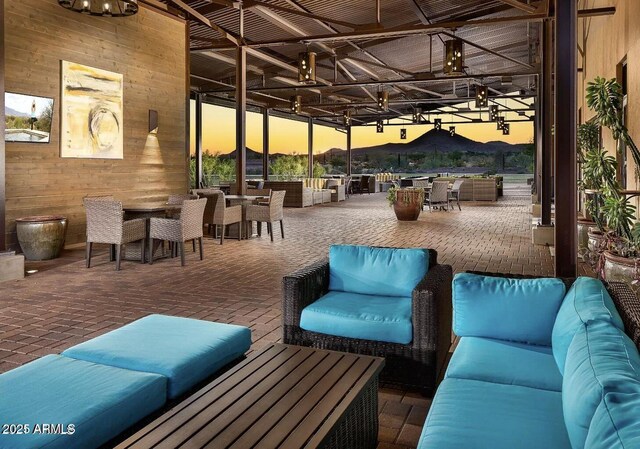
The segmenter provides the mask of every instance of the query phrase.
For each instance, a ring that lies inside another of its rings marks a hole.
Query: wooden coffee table
[[[241,363],[184,401],[120,444],[117,448],[214,448],[259,449],[282,448],[290,449],[309,448],[376,449],[378,428],[377,393],[378,376],[384,365],[385,359],[282,344],[272,344]]]

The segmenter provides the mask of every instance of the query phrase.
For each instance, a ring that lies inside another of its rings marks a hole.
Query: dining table
[[[253,204],[260,200],[268,199],[268,197],[263,195],[239,195],[225,195],[225,200],[229,206],[240,205],[242,206],[242,213],[244,225],[242,238],[250,238],[254,236],[253,231],[253,221],[246,221],[246,206]],[[237,224],[229,225],[229,237],[233,238],[238,236],[240,226]]]
[[[170,216],[174,216],[180,212],[182,204],[169,204],[166,202],[156,201],[154,202],[140,202],[124,203],[123,208],[125,219],[145,219],[146,234],[147,238],[146,247],[151,249],[152,241],[150,237],[150,218],[156,217],[163,218]],[[123,255],[126,260],[140,260],[141,256],[142,246],[139,242],[133,242],[125,245],[125,249]],[[157,242],[154,246],[152,251],[154,260],[158,258],[167,257],[164,253],[164,248],[161,242]],[[144,255],[145,262],[149,263],[149,252]]]

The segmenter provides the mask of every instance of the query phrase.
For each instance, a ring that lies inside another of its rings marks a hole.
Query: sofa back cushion
[[[559,370],[563,374],[568,348],[576,332],[581,326],[594,320],[601,320],[610,322],[619,329],[624,329],[622,321],[609,294],[601,281],[597,279],[586,277],[578,277],[567,293],[557,315],[552,332],[552,345],[554,357]]]
[[[551,333],[557,312],[565,295],[565,285],[560,279],[552,278],[526,279],[514,279],[479,275],[468,273],[459,273],[453,278],[453,330],[460,337],[484,337],[547,346],[551,345]]]
[[[640,387],[640,356],[632,341],[619,329],[607,321],[593,321],[580,325],[568,349],[563,380],[562,398],[565,423],[573,449],[584,448],[590,426],[593,421],[596,410],[605,396],[610,393],[635,393]]]
[[[330,275],[329,290],[371,295],[406,297],[412,296],[412,291],[427,273],[429,260],[428,251],[421,249],[403,249],[345,245],[332,245],[329,251],[329,263]]]

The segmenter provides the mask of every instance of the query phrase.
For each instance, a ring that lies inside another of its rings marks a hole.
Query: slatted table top
[[[283,344],[272,344],[247,359],[187,399],[122,443],[116,448],[212,448],[259,449],[282,448],[291,449],[320,447],[335,430],[351,405],[384,367],[384,359]]]

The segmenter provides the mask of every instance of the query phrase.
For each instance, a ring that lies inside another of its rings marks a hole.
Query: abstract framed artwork
[[[123,76],[120,74],[62,60],[61,125],[60,143],[61,149],[61,157],[78,158],[123,159]]]

